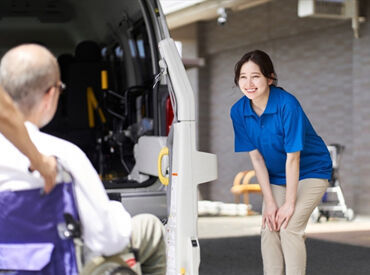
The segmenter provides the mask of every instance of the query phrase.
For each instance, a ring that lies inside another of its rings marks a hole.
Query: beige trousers
[[[104,274],[109,271],[109,275],[112,271],[112,268],[125,267],[135,271],[137,275],[147,274],[154,275],[166,275],[166,247],[164,237],[164,226],[157,217],[149,214],[140,214],[132,218],[132,226],[131,243],[121,252],[112,256],[94,256],[91,251],[84,251],[84,253],[86,263],[81,272],[80,273],[81,275]],[[136,259],[132,248],[137,251]],[[121,274],[120,272],[116,274]]]
[[[166,246],[164,236],[164,226],[158,218],[149,214],[140,214],[132,218],[132,231],[130,248],[131,246],[138,251],[138,259],[141,266],[141,270],[142,274],[159,275],[166,275]]]
[[[304,275],[306,268],[306,252],[304,232],[311,214],[320,201],[328,186],[328,181],[323,179],[310,178],[299,181],[295,209],[286,229],[282,229],[278,232],[270,231],[267,226],[261,230],[261,249],[263,261],[264,275]],[[286,187],[271,184],[272,193],[279,208],[285,201]]]

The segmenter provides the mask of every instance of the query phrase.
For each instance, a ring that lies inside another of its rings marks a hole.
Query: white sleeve
[[[118,253],[128,245],[131,232],[131,217],[120,202],[114,201],[110,201],[107,195],[103,185],[99,177],[94,168],[84,153],[79,149],[72,146],[67,159],[61,161],[73,175],[76,185],[76,193],[84,241],[87,247],[96,253],[108,256]]]

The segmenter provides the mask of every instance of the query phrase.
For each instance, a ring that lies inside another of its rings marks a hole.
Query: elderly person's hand
[[[57,162],[55,157],[51,156],[47,156],[40,154],[40,156],[36,159],[38,160],[31,163],[30,170],[33,171],[33,170],[37,170],[44,179],[45,184],[44,189],[45,193],[49,193],[53,188],[55,184],[57,173]]]

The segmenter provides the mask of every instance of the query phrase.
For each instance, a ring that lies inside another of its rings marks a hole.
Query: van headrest
[[[59,55],[57,59],[58,62],[60,66],[66,65],[70,64],[74,62],[75,58],[72,54],[68,53],[64,53],[64,54]]]
[[[98,44],[94,41],[93,41],[88,40],[80,42],[76,47],[75,52],[76,61],[81,62],[81,61],[86,62],[94,62],[101,61],[102,57],[101,54],[101,50]]]

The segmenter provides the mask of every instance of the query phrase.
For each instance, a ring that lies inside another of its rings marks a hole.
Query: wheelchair
[[[96,275],[141,275],[134,252],[130,252],[107,257],[101,256],[93,258],[88,262],[84,264],[83,249],[83,242],[81,238],[81,228],[74,191],[74,184],[72,176],[59,165],[57,184],[49,194],[44,195],[42,188],[35,189],[11,191],[0,191],[0,274],[15,275]]]
[[[355,217],[354,211],[347,206],[341,186],[341,182],[339,172],[340,167],[340,163],[345,147],[339,144],[331,144],[326,148],[328,148],[332,162],[332,176],[329,182],[329,186],[326,191],[322,199],[320,204],[316,207],[311,216],[311,220],[314,222],[320,222],[325,217],[327,222],[331,217],[343,217],[348,221],[352,221]]]

